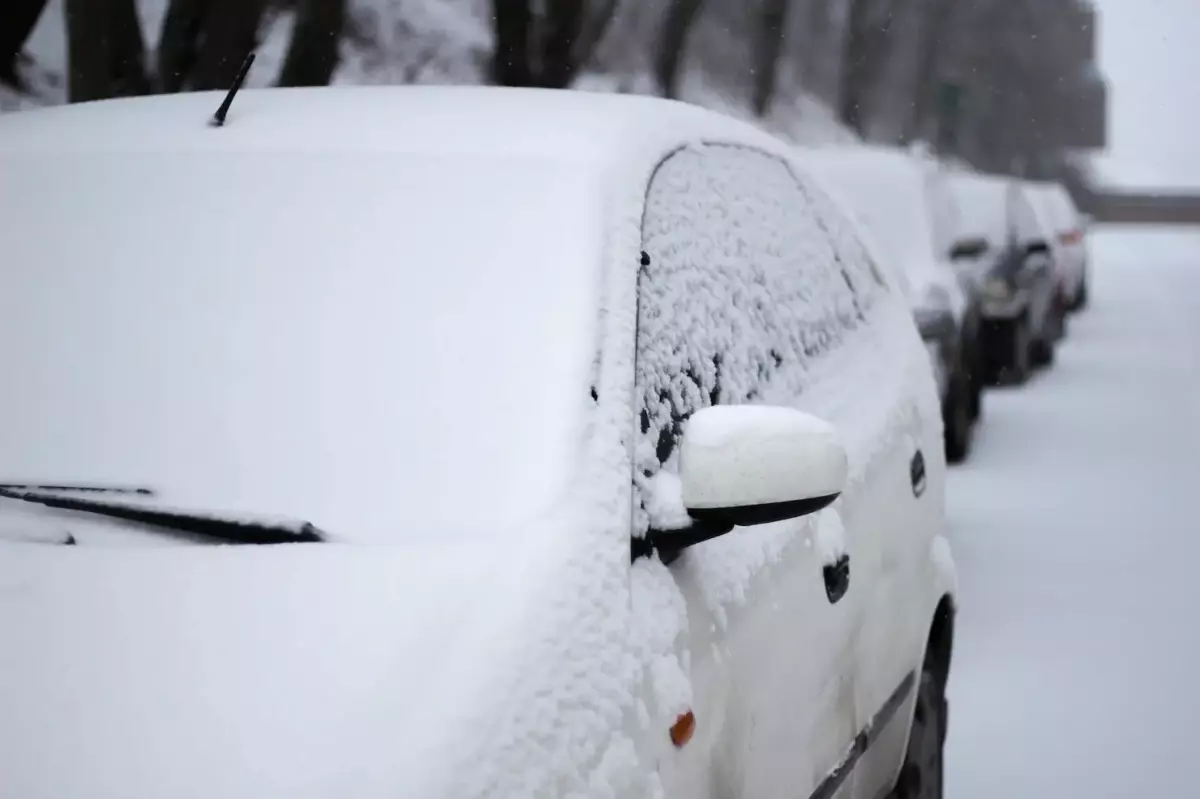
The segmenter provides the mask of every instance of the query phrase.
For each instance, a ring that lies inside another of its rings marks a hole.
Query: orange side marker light
[[[672,742],[677,748],[681,748],[687,744],[691,739],[695,731],[696,721],[692,711],[688,710],[687,712],[679,716],[670,729],[670,737]]]

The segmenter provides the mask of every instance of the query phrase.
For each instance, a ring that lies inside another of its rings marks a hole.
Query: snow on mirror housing
[[[725,534],[737,527],[751,526],[801,517],[825,508],[842,493],[847,477],[847,456],[832,424],[792,408],[753,405],[705,407],[692,415],[683,428],[680,456],[681,499],[692,524],[686,527],[667,530],[650,529],[645,539],[633,539],[633,559],[657,550],[664,563],[671,563],[684,549]]]

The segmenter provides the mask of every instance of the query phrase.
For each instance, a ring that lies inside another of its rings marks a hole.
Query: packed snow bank
[[[1194,622],[1200,591],[1194,572],[1200,553],[1196,519],[1196,489],[1200,479],[1200,238],[1194,229],[1098,228],[1094,236],[1091,304],[1074,317],[1053,368],[1019,391],[998,391],[987,398],[986,423],[980,429],[970,461],[950,473],[948,487],[950,533],[963,591],[949,695],[951,711],[946,766],[948,795],[982,799],[1196,795],[1196,779],[1186,764],[1194,759],[1194,717],[1200,710],[1200,627]]]

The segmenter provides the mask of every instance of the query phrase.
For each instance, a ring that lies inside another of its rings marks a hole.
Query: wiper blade
[[[212,515],[167,510],[28,491],[0,486],[0,497],[38,504],[51,508],[84,512],[219,540],[229,543],[249,545],[267,545],[291,543],[316,543],[328,541],[326,534],[307,521],[284,521],[272,522],[234,519]],[[73,538],[63,543],[75,543]]]
[[[32,484],[0,483],[0,490],[23,491],[74,492],[121,494],[145,496],[155,496],[156,492],[152,488],[134,486],[71,484],[58,485],[54,484]]]

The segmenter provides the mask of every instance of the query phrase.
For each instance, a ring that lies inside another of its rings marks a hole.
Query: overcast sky
[[[1200,188],[1200,0],[1093,0],[1100,13],[1099,56],[1109,82],[1109,152],[1100,161],[1101,172],[1112,182],[1173,186],[1190,185]]]

